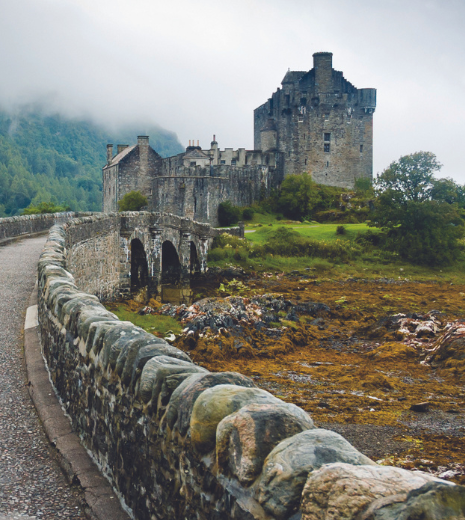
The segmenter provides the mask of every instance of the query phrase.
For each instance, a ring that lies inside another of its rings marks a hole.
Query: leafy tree
[[[427,152],[420,152],[400,158],[398,162],[394,162],[377,178],[376,185],[378,196],[375,211],[372,218],[373,225],[383,229],[387,235],[385,247],[398,253],[401,257],[414,263],[430,265],[439,265],[449,263],[456,259],[460,251],[459,239],[464,235],[463,221],[460,217],[457,204],[451,194],[451,184],[434,180],[433,174],[441,168],[434,154]]]
[[[148,202],[147,198],[138,191],[130,191],[123,196],[118,202],[119,211],[140,211],[142,207],[147,206]]]
[[[242,212],[240,207],[233,205],[230,201],[226,201],[219,204],[218,211],[218,218],[220,226],[228,226],[236,224],[240,220]]]
[[[22,211],[22,215],[42,214],[49,213],[56,213],[68,211],[71,209],[68,205],[57,205],[52,202],[42,202],[36,205],[31,204],[26,208]]]
[[[288,175],[282,182],[277,204],[278,210],[289,218],[299,219],[310,216],[315,206],[320,202],[320,198],[316,183],[312,179],[308,172],[301,175]]]

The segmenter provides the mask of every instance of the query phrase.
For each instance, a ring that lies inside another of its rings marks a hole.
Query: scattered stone
[[[421,403],[413,404],[409,407],[411,411],[425,413],[429,411],[429,403],[427,402],[423,402]]]

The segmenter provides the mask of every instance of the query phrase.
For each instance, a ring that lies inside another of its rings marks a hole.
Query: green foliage
[[[107,142],[122,143],[131,143],[140,130],[127,128],[119,132],[111,132],[90,122],[66,119],[58,115],[46,115],[37,110],[24,110],[13,115],[0,111],[0,217],[16,215],[31,204],[35,206],[45,201],[57,205],[67,204],[74,211],[100,211],[102,200],[102,176],[101,169],[106,161],[106,146]],[[151,145],[162,155],[172,155],[183,151],[175,135],[153,127],[150,131]]]
[[[219,204],[218,211],[218,217],[220,226],[230,226],[238,223],[241,217],[242,212],[240,207],[233,205],[230,201],[226,201]]]
[[[126,309],[124,305],[118,305],[116,310],[112,308],[111,310],[121,321],[130,321],[135,325],[150,333],[161,336],[165,336],[170,331],[176,334],[180,334],[182,327],[179,321],[169,316],[159,315],[153,315],[149,314],[145,315],[140,315]]]
[[[377,189],[379,193],[371,225],[381,228],[386,233],[385,248],[398,253],[400,257],[413,263],[432,266],[449,264],[458,258],[461,248],[459,240],[464,234],[464,226],[458,210],[458,187],[447,178],[437,182],[433,177],[433,173],[441,167],[433,153],[419,152],[402,158],[397,162],[393,163],[377,179]]]
[[[242,212],[242,219],[246,221],[248,221],[252,220],[255,213],[255,210],[251,207],[246,207],[248,208],[244,208]]]
[[[139,211],[145,206],[147,206],[148,202],[147,198],[141,192],[137,191],[130,191],[123,196],[118,202],[119,211]]]
[[[345,235],[346,233],[346,228],[342,225],[338,225],[336,229],[336,234],[339,235]]]
[[[31,204],[20,213],[23,215],[54,213],[65,212],[70,210],[70,207],[66,205],[56,205],[51,202],[42,202],[35,205]]]
[[[362,177],[355,179],[355,188],[356,192],[361,194],[365,194],[372,191],[372,183],[371,179],[367,178],[360,178]]]

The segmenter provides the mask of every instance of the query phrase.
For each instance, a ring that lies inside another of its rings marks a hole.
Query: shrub
[[[51,202],[42,202],[36,205],[31,204],[20,213],[23,215],[41,214],[52,213],[56,213],[68,211],[71,209],[68,205],[57,205]]]
[[[253,219],[253,216],[255,212],[253,208],[248,207],[243,209],[242,216],[243,220],[249,221]]]
[[[346,233],[346,228],[342,225],[338,225],[336,229],[336,234],[339,235],[345,235]]]
[[[145,206],[147,206],[148,202],[147,198],[139,191],[130,191],[123,196],[118,202],[119,212],[128,211],[139,211]]]
[[[239,220],[241,216],[241,210],[238,206],[234,206],[230,201],[226,201],[219,204],[218,211],[218,218],[220,226],[228,226],[236,224]]]

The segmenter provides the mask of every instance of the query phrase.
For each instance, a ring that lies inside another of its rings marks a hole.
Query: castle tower
[[[318,52],[313,55],[313,68],[307,72],[288,70],[283,79],[281,87],[262,105],[254,111],[254,148],[264,151],[274,148],[282,154],[284,175],[310,172],[317,183],[352,188],[357,178],[372,178],[373,158],[373,116],[376,106],[376,89],[370,88],[358,89],[345,79],[342,72],[335,70],[332,65],[332,52]]]

